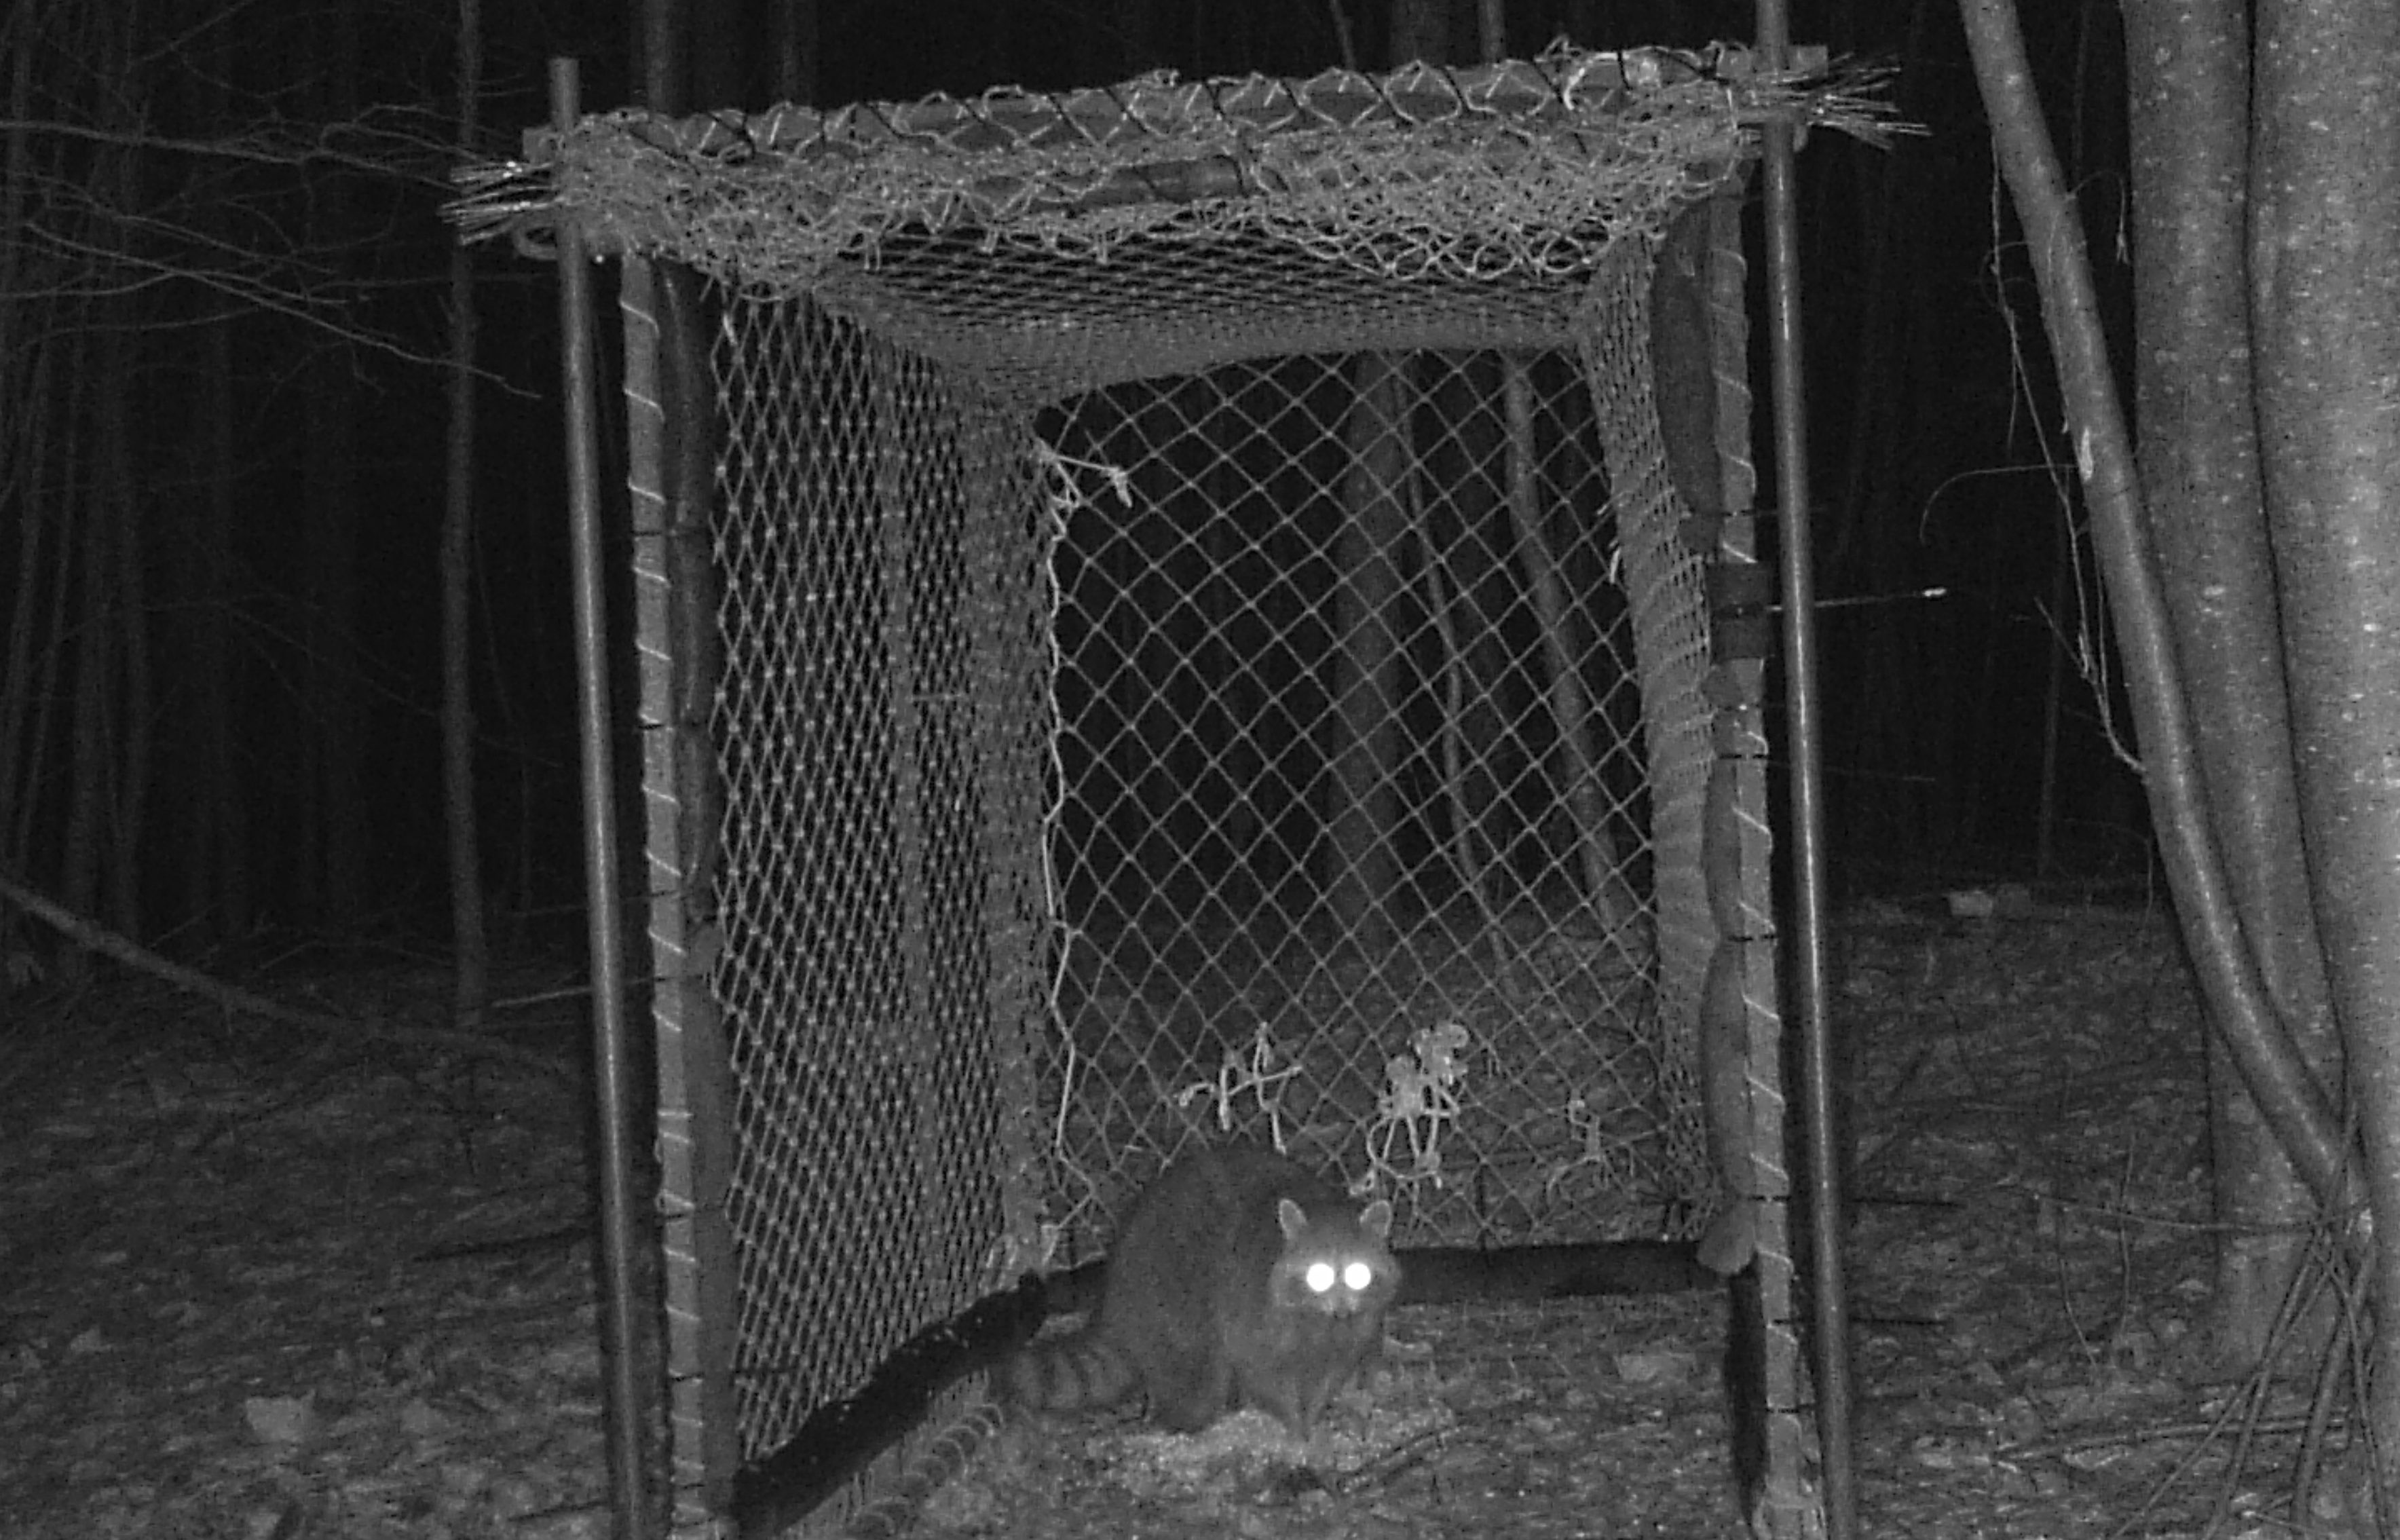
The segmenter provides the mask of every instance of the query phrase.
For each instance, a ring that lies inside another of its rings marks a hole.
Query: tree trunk
[[[1400,547],[1409,526],[1410,386],[1404,356],[1378,352],[1359,355],[1353,365],[1357,389],[1345,431],[1351,464],[1343,497],[1346,513],[1337,561],[1340,577],[1335,704],[1327,723],[1339,738],[1327,756],[1333,768],[1327,904],[1340,934],[1361,948],[1373,949],[1389,936],[1388,903],[1398,879],[1394,838],[1398,813],[1397,776],[1400,648],[1392,612],[1400,592]]]
[[[1498,393],[1499,355],[1478,351],[1453,357],[1431,391],[1433,417],[1444,429],[1425,452],[1425,471],[1444,495],[1427,499],[1423,511],[1426,565],[1444,581],[1428,606],[1445,616],[1445,677],[1457,688],[1444,732],[1461,748],[1452,791],[1452,851],[1466,855],[1457,874],[1463,885],[1487,885],[1523,834],[1519,811],[1505,793],[1526,770],[1525,702],[1507,646],[1506,620],[1520,597],[1511,566],[1509,511],[1483,492],[1506,452],[1490,405]],[[1510,904],[1514,898],[1495,892],[1491,896]]]
[[[811,102],[816,101],[822,52],[820,19],[817,0],[776,0],[769,20],[770,50],[773,62],[773,99],[779,102]]]
[[[2375,1336],[2369,1405],[2382,1515],[2400,1515],[2400,143],[2391,108],[2400,86],[2400,13],[2386,0],[2268,0],[2257,7],[2257,119],[2251,141],[2250,274],[2263,481],[2280,596],[2297,774],[2312,894],[2366,1152],[2365,1193],[2375,1219]]]
[[[1107,10],[1110,25],[1079,30],[1077,36],[1085,63],[1081,77],[1091,82],[1128,77],[1160,67],[1167,61],[1165,34],[1155,0],[1110,0]]]
[[[2153,817],[2190,953],[2212,1004],[2211,1015],[2259,1104],[2317,1197],[2329,1203],[2362,1189],[2364,1176],[2342,1140],[2339,1119],[2268,1003],[2259,972],[2239,932],[2200,785],[2189,710],[2175,672],[2158,578],[2146,545],[2137,483],[2096,317],[2083,243],[2049,146],[2010,0],[1961,0],[1961,11],[1980,88],[1992,123],[1998,159],[2024,225],[2079,461],[2109,601],[2122,644]]]
[[[1413,470],[1412,394],[1406,355],[1369,353],[1355,360],[1356,394],[1344,437],[1350,461],[1343,497],[1346,517],[1336,557],[1340,574],[1333,708],[1327,724],[1338,737],[1326,756],[1333,769],[1329,848],[1328,905],[1340,933],[1357,946],[1373,948],[1389,932],[1387,906],[1397,881],[1398,767],[1400,645],[1392,610],[1401,592],[1399,556],[1414,511],[1408,496]],[[1390,64],[1447,60],[1448,0],[1394,0]]]
[[[38,495],[52,420],[42,412],[17,414],[0,432],[0,475],[19,511],[10,553],[15,578],[7,592],[5,652],[0,652],[0,869],[30,871],[36,827],[42,823],[49,715],[58,698],[64,649],[46,640],[60,635],[70,585],[47,581],[46,553],[55,549],[61,533],[54,525],[55,509]],[[0,373],[0,389],[24,388],[14,400],[46,402],[53,340],[28,347],[25,363]]]
[[[182,644],[172,662],[185,684],[172,692],[183,712],[184,738],[174,783],[185,826],[183,921],[208,915],[217,936],[246,934],[252,920],[246,789],[238,773],[236,713],[239,698],[231,684],[236,606],[248,602],[234,583],[236,457],[233,375],[235,317],[224,317],[208,325],[203,353],[198,480],[205,491],[188,527],[188,558],[174,575],[184,595]]]
[[[480,1024],[489,995],[489,949],[484,910],[474,756],[476,735],[470,626],[473,541],[477,319],[471,259],[464,242],[454,242],[449,254],[450,338],[445,502],[440,545],[443,678],[442,730],[448,879],[454,957],[453,1025],[469,1030]],[[458,141],[463,159],[477,148],[482,67],[480,0],[458,0]]]
[[[141,512],[134,458],[141,453],[128,412],[138,388],[131,342],[137,323],[130,318],[108,332],[100,351],[106,363],[106,377],[118,383],[100,394],[95,495],[89,514],[114,529],[105,543],[114,559],[113,579],[103,591],[112,629],[117,634],[116,667],[107,680],[112,728],[107,739],[104,845],[107,879],[104,911],[118,934],[137,938],[146,934],[142,913],[143,832],[147,817],[157,705],[154,685]],[[132,150],[122,155],[118,192],[130,218]]]
[[[1387,64],[1394,69],[1414,61],[1440,65],[1449,62],[1452,19],[1451,0],[1392,0],[1390,45]]]
[[[2134,7],[2126,12],[2138,334],[2135,366],[2142,481],[2183,683],[2197,717],[2216,726],[2197,743],[2210,819],[2223,852],[2230,894],[2276,1011],[2325,1090],[2339,1083],[2339,1054],[2304,866],[2271,560],[2263,512],[2253,402],[2243,218],[2250,80],[2243,0]],[[2238,1375],[2255,1366],[2302,1254],[2315,1205],[2244,1087],[2218,1035],[2211,1033],[2209,1086],[2218,1238],[2210,1342],[2220,1369]]]
[[[298,897],[322,919],[339,925],[359,916],[366,896],[365,720],[359,687],[359,570],[358,393],[352,360],[342,338],[310,337],[303,345],[314,349],[301,377],[304,399],[302,588],[306,776],[299,788],[310,838],[304,838]],[[320,75],[317,96],[322,122],[341,123],[356,116],[357,0],[337,0],[319,19],[307,48],[307,67]],[[334,250],[353,233],[344,172],[329,169],[310,205],[311,246]]]
[[[1627,937],[1641,917],[1641,905],[1628,879],[1626,860],[1611,824],[1594,729],[1597,719],[1586,693],[1581,661],[1575,655],[1573,607],[1539,502],[1531,364],[1523,356],[1511,354],[1504,359],[1502,389],[1507,433],[1507,510],[1516,530],[1515,545],[1526,567],[1528,594],[1541,639],[1554,736],[1551,756],[1552,783],[1561,796],[1573,832],[1575,865],[1589,915],[1613,937]]]
[[[26,244],[0,239],[0,400],[21,404],[0,416],[0,495],[18,510],[7,569],[14,575],[0,606],[7,620],[0,633],[0,869],[26,871],[40,782],[34,771],[42,741],[28,732],[36,700],[54,700],[54,680],[35,677],[36,657],[46,661],[42,673],[55,675],[58,648],[36,646],[47,511],[39,495],[38,448],[48,429],[48,416],[34,405],[49,399],[44,388],[51,343],[42,339],[47,328],[25,298]],[[14,48],[9,61],[6,130],[0,130],[0,229],[20,230],[33,186],[32,48]]]
[[[66,906],[79,914],[93,913],[100,894],[104,848],[105,781],[117,634],[106,621],[115,528],[86,498],[68,499],[61,514],[74,550],[70,569],[80,572],[67,625],[57,634],[72,639],[73,715],[65,771],[69,789],[61,851],[60,890]],[[97,418],[96,397],[124,383],[107,377],[99,340],[103,328],[89,317],[88,306],[85,324],[74,345],[75,396],[67,412],[67,421],[88,423]],[[92,444],[78,437],[66,457],[67,485],[89,487],[97,481]],[[79,954],[70,962],[68,976],[80,980],[89,961]]]

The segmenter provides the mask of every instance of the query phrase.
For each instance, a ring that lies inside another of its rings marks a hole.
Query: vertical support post
[[[658,1240],[671,1533],[699,1533],[730,1503],[739,1453],[733,1369],[739,1328],[736,1260],[729,1210],[736,1123],[726,1022],[711,976],[724,944],[717,885],[724,795],[710,720],[723,670],[712,545],[708,419],[716,396],[704,363],[697,287],[689,272],[628,252],[619,262],[636,724],[643,747],[644,891],[648,899],[651,1026],[655,1038]]]
[[[636,1368],[638,1330],[633,1267],[634,1194],[629,1145],[631,1066],[628,1047],[620,886],[613,792],[614,779],[601,554],[594,331],[589,262],[580,230],[569,219],[557,231],[579,712],[590,974],[593,992],[593,1080],[599,1143],[599,1247],[607,1424],[617,1533],[626,1540],[640,1536],[648,1510]],[[566,130],[580,117],[580,79],[576,61],[557,58],[549,68],[552,125]]]
[[[1793,123],[1780,118],[1765,125],[1764,187],[1773,422],[1776,444],[1793,879],[1793,995],[1802,1032],[1810,1214],[1819,1434],[1823,1461],[1821,1488],[1829,1535],[1850,1540],[1858,1533],[1852,1449],[1848,1316],[1842,1254],[1842,1215],[1824,927],[1826,890],[1813,572],[1798,285]],[[1757,39],[1762,66],[1770,73],[1788,68],[1791,52],[1786,0],[1756,0]]]

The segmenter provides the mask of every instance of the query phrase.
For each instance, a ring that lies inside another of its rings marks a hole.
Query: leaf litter
[[[608,1533],[581,1099],[552,1078],[391,1043],[330,1047],[286,1032],[238,1035],[186,1002],[126,982],[15,1017],[5,1042],[18,1069],[0,1100],[0,1507],[13,1537],[512,1536],[552,1540]],[[1836,974],[1857,1147],[1850,1260],[1861,1512],[1867,1533],[1951,1538],[2269,1533],[2277,1480],[2238,1480],[2208,1423],[2226,1395],[2194,1366],[2211,1280],[2200,1014],[2171,925],[2155,912],[2070,900],[1961,922],[1932,906],[1874,906],[1843,916]],[[1203,1439],[1168,1438],[1107,1417],[1012,1424],[920,1517],[931,1535],[1676,1535],[1735,1532],[1715,1372],[1720,1311],[1704,1296],[1397,1312],[1395,1369],[1375,1393],[1343,1409],[1356,1442],[1318,1491],[1265,1480],[1278,1432],[1238,1418]],[[438,1022],[448,982],[438,970],[382,970],[326,981],[351,1010]],[[570,1006],[531,1036],[574,1057],[582,1017]]]
[[[186,1001],[123,982],[53,1005],[44,1020],[11,1032],[104,1043],[105,1052],[37,1054],[44,1072],[0,1086],[0,1506],[9,1536],[61,1537],[552,1536],[608,1533],[590,1245],[576,1233],[589,1200],[580,1110],[554,1078],[388,1045],[326,1048],[288,1032],[233,1035]],[[438,1020],[448,985],[438,970],[383,970],[332,981],[359,1014]],[[443,1243],[551,1231],[557,1242],[518,1254],[435,1259]],[[533,1026],[571,1058],[580,1012]]]

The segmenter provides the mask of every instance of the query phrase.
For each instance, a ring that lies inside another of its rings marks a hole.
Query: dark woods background
[[[443,924],[437,538],[443,510],[448,173],[457,160],[459,7],[432,0],[285,0],[128,7],[12,0],[0,40],[0,866],[134,937],[192,952],[274,929],[440,936]],[[1896,62],[1898,109],[1932,133],[1881,154],[1824,135],[1803,155],[1807,314],[1834,835],[1846,882],[1880,890],[1984,872],[2087,877],[2140,874],[2148,852],[2139,800],[2103,733],[2108,653],[2062,489],[2072,482],[2015,225],[1996,192],[1953,7],[1931,0],[1796,7],[1794,37]],[[472,616],[484,879],[504,924],[574,934],[580,889],[553,272],[500,248],[474,252],[481,369]],[[824,103],[1101,83],[1141,72],[1311,74],[1345,61],[1324,0],[825,0],[818,5],[691,5],[690,103],[749,109],[795,94]],[[2025,17],[2117,324],[2126,316],[2120,38],[2114,10],[2095,1]],[[625,7],[494,5],[482,17],[484,154],[498,157],[544,116],[544,60],[581,57],[587,109],[632,101],[640,50]],[[1508,6],[1509,50],[1531,54],[1561,34],[1595,49],[1749,37],[1748,4],[1527,0]],[[1352,48],[1367,69],[1392,62],[1384,6],[1347,0]],[[1451,58],[1476,59],[1473,7],[1459,5]],[[0,953],[29,940],[0,910]]]

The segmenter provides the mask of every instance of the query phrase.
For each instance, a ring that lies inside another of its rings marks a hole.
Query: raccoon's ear
[[[1277,1211],[1280,1229],[1287,1242],[1297,1241],[1307,1227],[1307,1218],[1304,1210],[1293,1200],[1287,1196],[1279,1199]]]
[[[1391,1203],[1384,1199],[1378,1199],[1368,1206],[1360,1212],[1359,1220],[1361,1228],[1379,1238],[1387,1238],[1393,1218]]]

